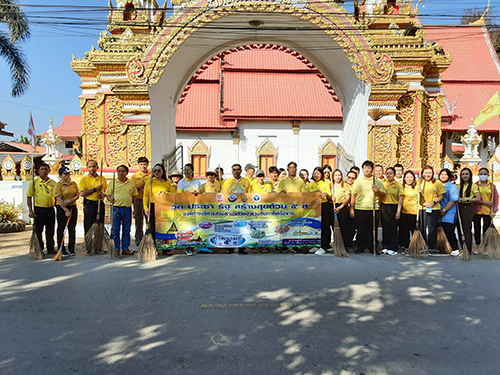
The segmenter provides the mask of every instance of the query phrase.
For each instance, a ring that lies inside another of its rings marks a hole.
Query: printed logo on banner
[[[219,193],[216,195],[216,201],[220,203],[221,202],[222,202],[224,197],[223,194]]]
[[[247,221],[243,220],[237,220],[235,221],[234,221],[233,225],[236,227],[240,228],[244,227],[248,225]]]
[[[235,202],[237,200],[237,196],[235,194],[231,193],[232,194],[229,194],[228,198],[229,202]]]
[[[190,230],[181,230],[176,233],[176,237],[177,239],[182,241],[183,240],[187,240],[193,237],[194,233]]]
[[[213,224],[212,223],[207,221],[204,221],[199,223],[199,227],[202,229],[208,229],[212,228]]]
[[[234,247],[242,245],[246,241],[244,237],[242,235],[234,234],[220,234],[213,236],[210,238],[210,242],[214,245],[220,247]]]
[[[252,197],[253,201],[257,203],[261,201],[262,198],[260,194],[254,194]]]

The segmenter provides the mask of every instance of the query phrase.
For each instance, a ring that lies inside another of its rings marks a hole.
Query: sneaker
[[[387,250],[387,253],[385,254],[390,255],[392,256],[395,255],[399,254],[395,251],[391,250]]]
[[[434,254],[434,250],[433,249],[429,249],[428,252],[428,254],[429,256],[433,256]]]
[[[390,254],[388,253],[389,251],[389,250],[385,248],[382,250],[381,251],[382,254]]]
[[[309,249],[308,252],[312,254],[316,252],[317,250],[317,249],[313,247],[314,248]]]
[[[321,248],[319,249],[313,254],[318,255],[324,255],[326,253],[324,249]]]
[[[194,255],[192,250],[188,249],[184,252],[186,252],[186,255],[190,256]]]
[[[76,254],[77,253],[73,252],[68,253],[71,255],[69,256],[76,256]]]
[[[68,253],[62,253],[62,257],[65,258],[70,256],[70,254]]]
[[[458,250],[453,250],[450,254],[450,256],[452,256],[456,257],[460,255],[460,251]]]

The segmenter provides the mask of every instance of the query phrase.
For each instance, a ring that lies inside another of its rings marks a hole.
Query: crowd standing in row
[[[138,161],[139,171],[128,179],[129,168],[121,164],[117,169],[117,176],[109,183],[98,175],[99,165],[94,159],[87,162],[88,174],[81,178],[79,187],[71,180],[69,168],[64,166],[59,169],[60,182],[56,182],[49,178],[50,166],[44,163],[37,167],[38,177],[29,184],[28,195],[29,216],[35,220],[35,232],[43,250],[42,232],[45,228],[47,253],[55,253],[54,230],[57,218],[57,243],[62,245],[64,228],[68,227],[69,245],[62,247],[63,258],[75,254],[76,225],[78,214],[76,201],[83,196],[85,234],[89,231],[99,212],[104,213],[104,198],[113,204],[113,238],[119,254],[135,254],[130,247],[131,218],[135,218],[135,243],[136,249],[142,239],[144,215],[149,222],[151,234],[155,237],[155,195],[188,192],[196,195],[206,193],[286,193],[317,192],[321,200],[321,248],[310,250],[320,255],[330,250],[334,217],[337,217],[344,242],[348,250],[358,253],[378,251],[372,247],[379,239],[373,237],[373,228],[382,225],[382,253],[392,255],[406,251],[417,222],[432,255],[436,246],[438,227],[442,227],[450,244],[453,256],[459,256],[456,230],[464,235],[466,248],[471,253],[474,240],[477,246],[498,209],[499,196],[496,187],[489,180],[489,169],[479,168],[478,183],[473,183],[473,172],[468,168],[461,169],[459,186],[451,170],[444,169],[436,176],[432,166],[425,166],[418,179],[412,169],[405,172],[401,164],[385,168],[368,160],[362,164],[362,176],[358,167],[352,167],[345,177],[339,169],[333,170],[330,165],[315,167],[309,180],[309,172],[303,168],[297,176],[297,163],[289,162],[286,170],[271,166],[268,170],[269,179],[264,171],[251,164],[245,165],[245,177],[242,177],[242,166],[236,163],[231,167],[232,177],[225,179],[223,168],[207,169],[205,183],[194,177],[194,166],[188,163],[184,167],[182,174],[175,170],[169,177],[163,164],[156,164],[152,169],[152,177],[148,169],[150,160],[142,156]],[[197,254],[193,249],[188,249],[187,255]],[[246,254],[245,249],[239,249],[240,253]]]

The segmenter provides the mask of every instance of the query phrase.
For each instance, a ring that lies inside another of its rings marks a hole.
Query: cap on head
[[[206,170],[206,175],[209,175],[207,174],[211,173],[215,175],[216,173],[214,169],[210,168]]]
[[[175,176],[183,177],[183,176],[178,170],[174,170],[169,176],[170,177],[177,177]]]
[[[258,169],[255,174],[256,177],[263,176],[265,177],[265,172],[263,170],[259,169]]]
[[[245,169],[246,172],[249,169],[254,169],[255,171],[256,167],[257,166],[255,166],[251,163],[247,163],[249,164],[246,164],[244,169]]]
[[[58,171],[59,175],[70,173],[72,171],[66,166],[61,167]]]

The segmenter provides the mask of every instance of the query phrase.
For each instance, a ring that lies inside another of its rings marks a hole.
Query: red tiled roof
[[[493,95],[496,91],[500,89],[500,82],[496,83],[483,82],[475,84],[460,82],[449,82],[444,84],[443,88],[450,105],[453,105],[454,100],[460,95],[460,97],[456,104],[456,108],[452,117],[452,122],[450,126],[442,122],[442,131],[466,131],[469,127],[472,117],[475,118]],[[478,132],[498,132],[500,128],[499,116],[495,116],[477,128]]]
[[[220,59],[217,57],[211,60],[201,68],[201,72],[197,78],[196,76],[196,82],[203,81],[219,81],[220,77]]]
[[[452,144],[452,153],[456,154],[459,153],[464,153],[465,151],[465,146],[463,144],[453,143]]]
[[[341,105],[328,91],[319,77],[313,73],[274,73],[224,72],[224,118],[284,118],[288,119],[295,118],[342,118]]]
[[[27,152],[31,152],[31,144],[26,144],[14,142],[9,142],[5,141],[4,143],[5,143],[23,150]],[[36,153],[43,154],[47,153],[46,152],[46,147],[42,146],[37,146],[36,149]]]
[[[274,46],[277,49],[250,49],[238,50],[237,52],[229,53],[224,56],[224,70],[255,71],[309,71],[316,68],[298,53],[283,47]]]
[[[74,138],[81,135],[82,127],[82,115],[65,115],[61,124],[54,128],[56,135],[62,138]],[[42,137],[48,134],[45,132],[39,135]]]
[[[443,47],[445,54],[449,52],[453,60],[452,64],[444,73],[442,77],[443,81],[500,81],[499,67],[495,63],[500,64],[498,58],[491,45],[491,41],[487,33],[486,28],[479,26],[464,26],[455,25],[451,26],[424,26],[428,41],[438,41],[439,45]]]

